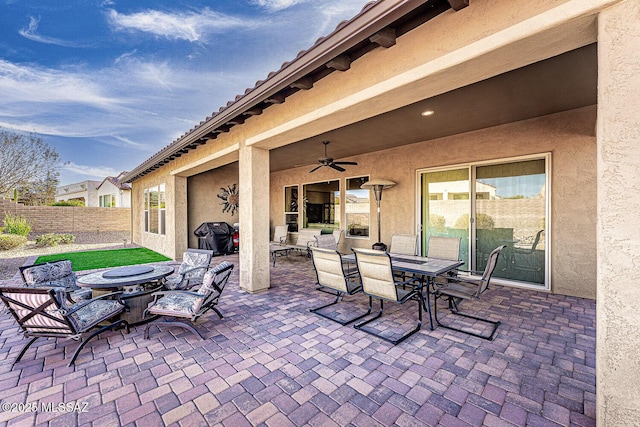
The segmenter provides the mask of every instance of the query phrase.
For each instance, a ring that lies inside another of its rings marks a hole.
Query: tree
[[[46,144],[41,138],[32,133],[27,135],[0,130],[0,195],[13,197],[13,191],[18,190],[21,196],[26,195],[25,202],[32,204],[43,204],[55,197],[55,188],[59,182],[59,172],[57,168],[59,156],[55,149]]]

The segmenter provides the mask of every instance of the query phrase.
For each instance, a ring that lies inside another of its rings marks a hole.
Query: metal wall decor
[[[237,184],[234,184],[230,186],[220,188],[221,192],[216,196],[223,201],[218,204],[223,205],[222,213],[230,212],[232,217],[238,209],[239,205],[239,195],[237,189]]]

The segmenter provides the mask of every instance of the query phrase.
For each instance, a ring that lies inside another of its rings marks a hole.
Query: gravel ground
[[[130,243],[130,232],[101,232],[99,233],[91,232],[89,233],[73,233],[76,237],[75,242],[71,244],[60,245],[52,247],[43,247],[35,245],[35,239],[37,235],[32,234],[28,236],[28,242],[26,246],[6,251],[0,251],[0,280],[10,280],[15,278],[19,278],[18,270],[20,266],[29,264],[35,261],[38,256],[47,254],[80,251],[96,249],[122,248],[127,241],[126,247],[136,247]]]

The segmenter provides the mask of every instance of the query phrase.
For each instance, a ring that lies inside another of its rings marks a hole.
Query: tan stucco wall
[[[186,178],[166,175],[160,170],[148,174],[135,182],[132,191],[132,198],[134,202],[131,209],[132,213],[132,228],[133,242],[161,253],[166,256],[180,259],[187,247],[186,224]],[[162,235],[144,232],[144,189],[165,183],[166,211],[166,234]]]
[[[188,178],[187,183],[188,213],[188,229],[189,247],[194,248],[198,248],[198,238],[193,234],[194,230],[204,222],[226,222],[232,225],[239,221],[239,213],[237,210],[233,216],[230,211],[222,212],[223,209],[222,200],[216,196],[221,192],[221,188],[226,188],[239,183],[238,162],[207,172],[202,173]]]
[[[420,169],[550,152],[552,153],[552,219],[551,226],[552,280],[551,287],[553,292],[595,299],[596,285],[596,218],[595,195],[596,191],[595,106],[572,111],[469,133],[401,147],[346,159],[359,162],[357,166],[349,166],[347,172],[341,174],[325,167],[309,175],[309,166],[271,174],[271,234],[275,225],[284,225],[284,186],[327,180],[340,179],[342,189],[346,178],[364,175],[395,181],[398,185],[383,192],[381,207],[382,241],[389,243],[391,234],[416,233],[416,171]],[[377,227],[375,219],[376,205],[372,197],[371,206],[371,239],[346,239],[340,250],[347,250],[351,247],[369,247],[377,238]]]
[[[599,20],[598,118],[597,137],[598,161],[598,269],[596,366],[597,392],[597,422],[599,426],[640,426],[640,311],[637,306],[640,299],[640,59],[640,1],[625,1],[603,13]]]

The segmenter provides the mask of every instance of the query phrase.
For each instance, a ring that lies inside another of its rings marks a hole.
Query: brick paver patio
[[[182,329],[152,328],[150,340],[143,340],[144,325],[133,328],[130,334],[107,332],[83,349],[74,368],[65,366],[78,343],[67,340],[41,339],[17,365],[11,367],[24,341],[10,315],[0,314],[0,396],[2,400],[1,425],[102,426],[220,425],[227,426],[405,426],[516,426],[595,425],[595,301],[494,285],[478,304],[467,308],[502,321],[495,340],[490,342],[441,328],[429,331],[426,319],[421,331],[397,346],[308,312],[310,308],[329,302],[333,297],[315,290],[313,269],[308,258],[292,256],[290,260],[280,259],[272,270],[272,288],[255,296],[239,289],[237,267],[219,305],[225,317],[222,321],[213,312],[196,326],[207,339],[203,342]],[[417,312],[415,303],[390,307],[378,329],[413,327]],[[364,312],[368,300],[361,294],[345,298],[341,307]],[[237,256],[224,257],[237,264]]]

